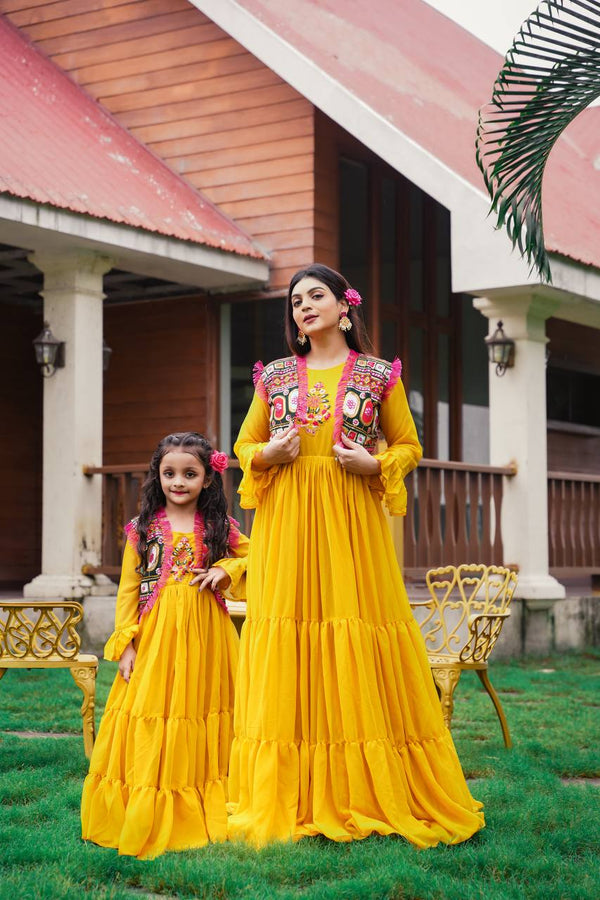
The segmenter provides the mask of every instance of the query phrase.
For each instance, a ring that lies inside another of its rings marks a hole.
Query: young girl
[[[243,599],[248,539],[240,533],[236,521],[228,517],[221,473],[227,466],[227,455],[213,451],[207,439],[194,432],[169,434],[157,445],[142,492],[140,515],[126,526],[127,540],[117,601],[115,630],[105,646],[104,658],[119,661],[119,671],[110,693],[84,785],[82,801],[82,837],[132,856],[149,859],[167,850],[180,850],[226,839],[227,772],[232,732],[233,696],[238,654],[238,638],[223,598]]]
[[[370,356],[358,308],[362,299],[341,274],[316,263],[296,273],[290,283],[286,313],[286,335],[292,355],[256,369],[256,392],[235,448],[245,475],[240,486],[243,507],[256,507],[248,572],[247,617],[242,631],[229,790],[234,810],[229,822],[229,836],[259,844],[320,834],[337,841],[360,839],[372,834],[400,834],[419,847],[465,840],[484,825],[480,805],[470,796],[436,693],[421,632],[412,615],[381,501],[396,515],[406,514],[405,476],[416,466],[422,452],[400,377],[401,365]],[[379,430],[386,436],[387,448],[378,453]]]

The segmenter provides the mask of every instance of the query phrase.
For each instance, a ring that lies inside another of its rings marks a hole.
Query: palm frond
[[[574,118],[600,95],[600,0],[544,0],[521,26],[494,85],[491,101],[480,110],[476,143],[476,159],[492,201],[490,211],[497,215],[497,227],[506,227],[509,238],[544,281],[551,281],[550,265],[544,242],[542,206],[542,181],[549,154],[560,135]]]

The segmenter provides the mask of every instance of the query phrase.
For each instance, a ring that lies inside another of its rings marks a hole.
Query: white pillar
[[[515,365],[498,378],[490,364],[490,464],[505,465],[512,461],[516,463],[517,475],[504,481],[502,528],[505,561],[519,566],[518,588],[515,595],[526,600],[528,609],[552,607],[554,600],[565,597],[565,588],[549,574],[547,476],[546,352],[545,322],[555,311],[559,303],[529,291],[515,296],[507,295],[475,299],[474,304],[489,320],[489,333],[493,334],[500,319],[503,323],[505,334],[515,340]]]
[[[82,564],[99,565],[101,546],[101,480],[84,476],[83,465],[102,465],[102,424],[103,382],[102,355],[103,333],[103,274],[111,268],[111,260],[89,251],[75,251],[67,253],[35,253],[29,258],[44,275],[44,315],[57,339],[65,341],[65,365],[44,381],[43,422],[43,480],[42,573],[24,588],[25,597],[48,598],[78,598],[90,593],[94,581],[82,574]]]

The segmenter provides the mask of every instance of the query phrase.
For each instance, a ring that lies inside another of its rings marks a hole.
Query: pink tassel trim
[[[203,566],[205,558],[204,531],[205,531],[203,518],[200,513],[196,510],[194,520],[194,532],[195,556],[194,567],[197,568]]]
[[[172,530],[164,507],[157,512],[156,516],[162,532],[164,550],[160,574],[158,579],[145,603],[139,611],[139,621],[143,615],[150,612],[161,593],[168,579],[171,572],[173,556],[173,539]]]
[[[257,384],[264,370],[264,365],[260,359],[254,364],[253,371],[253,380],[255,388],[257,387]]]
[[[194,568],[204,567],[206,561],[207,549],[204,543],[204,522],[202,517],[198,511],[195,512],[194,532],[196,555]],[[211,591],[217,602],[224,610],[227,615],[230,615],[224,598],[218,590]]]
[[[216,590],[212,591],[216,601],[220,605],[227,615],[229,615],[229,611],[225,599],[218,589],[214,589]]]
[[[124,529],[127,541],[133,549],[137,551],[138,547],[137,534],[137,518],[130,521],[125,525]]]
[[[231,548],[235,548],[239,545],[241,527],[239,522],[233,518],[234,517],[229,516],[230,527],[229,538],[229,545]]]
[[[343,420],[343,407],[346,388],[356,360],[359,356],[358,352],[351,350],[344,366],[337,390],[335,406],[335,411],[333,435],[333,444],[338,443],[341,439]]]
[[[397,383],[401,376],[402,372],[402,361],[397,357],[395,357],[392,364],[390,376],[384,391],[382,399],[387,399],[387,398]]]
[[[264,370],[264,364],[260,360],[255,363],[253,370],[253,381],[255,389],[257,393],[266,404],[268,401],[267,392],[261,377]]]
[[[295,418],[295,424],[301,426],[306,422],[308,398],[308,387],[307,364],[305,357],[296,357],[296,362],[298,386],[298,400]]]

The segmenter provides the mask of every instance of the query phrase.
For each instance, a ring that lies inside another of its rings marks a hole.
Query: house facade
[[[16,104],[9,110],[14,154],[4,160],[0,197],[0,310],[7,341],[2,419],[10,439],[2,442],[6,540],[0,578],[6,587],[22,587],[32,596],[81,596],[107,590],[88,572],[102,567],[102,476],[85,476],[82,467],[139,468],[164,432],[199,428],[229,452],[251,396],[250,370],[254,361],[284,355],[282,311],[289,276],[313,259],[340,269],[366,298],[365,316],[377,355],[402,358],[409,399],[429,463],[415,479],[412,516],[402,540],[405,568],[475,559],[478,518],[489,518],[487,555],[518,567],[522,614],[539,619],[540,645],[546,640],[569,578],[578,578],[591,595],[590,580],[600,568],[600,416],[595,398],[600,380],[600,217],[587,201],[598,178],[592,134],[599,122],[597,110],[588,110],[553,153],[545,187],[546,231],[553,262],[554,285],[540,285],[487,217],[488,201],[473,157],[477,110],[489,98],[501,57],[420,0],[366,4],[298,0],[283,7],[273,0],[155,0],[93,3],[4,0],[0,5],[2,36],[15,61],[2,75]],[[66,346],[66,366],[43,380],[30,347],[45,317]],[[484,339],[500,322],[516,343],[515,366],[498,378],[488,363]],[[15,448],[27,477],[25,490],[14,482]],[[112,349],[109,368],[102,374],[102,340]]]

